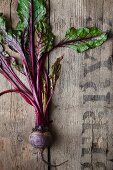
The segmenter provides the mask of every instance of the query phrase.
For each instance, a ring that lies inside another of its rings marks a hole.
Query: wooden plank
[[[0,98],[0,170],[32,170],[47,170],[47,165],[44,164],[40,158],[40,156],[38,153],[38,160],[37,157],[37,153],[38,151],[32,149],[32,148],[28,142],[28,138],[31,131],[34,126],[33,119],[34,121],[34,110],[24,102],[24,100],[17,94],[8,94],[1,97]],[[9,18],[10,7],[9,9],[10,0],[2,0],[0,4],[0,12],[2,12]],[[3,76],[0,75],[0,91],[11,88],[11,86],[6,80]],[[16,25],[18,19],[15,14],[17,5],[17,0],[14,0],[12,6],[12,15],[13,25]],[[45,150],[45,158],[47,158],[47,153]],[[23,78],[22,78],[25,83],[26,83],[25,79]]]
[[[108,106],[113,103],[111,99],[112,91],[111,92],[112,84],[112,63],[111,59],[112,51],[112,43],[110,39],[109,41],[102,46],[85,53],[86,54],[78,54],[70,50],[65,49],[60,49],[54,52],[51,56],[50,61],[50,66],[53,62],[55,57],[58,57],[64,54],[64,59],[62,67],[61,77],[57,85],[56,91],[53,99],[51,113],[53,121],[53,135],[55,138],[55,142],[51,149],[51,161],[56,164],[64,161],[68,159],[70,161],[62,166],[55,169],[62,170],[62,169],[69,170],[89,170],[87,169],[94,170],[112,170],[112,163],[108,160],[112,158],[113,151],[112,146],[112,133],[113,125],[112,127],[113,120],[112,115],[112,111],[103,106]],[[113,12],[112,6],[113,2],[112,0],[91,0],[93,1],[87,0],[69,0],[60,0],[56,1],[54,0],[50,0],[51,8],[51,20],[53,31],[57,37],[57,42],[61,40],[64,36],[64,33],[67,28],[71,26],[79,27],[86,26],[97,26],[101,28],[105,31],[112,28]]]
[[[112,109],[110,110],[108,109],[109,116],[106,117],[106,119],[108,122],[107,143],[108,150],[107,155],[106,161],[107,165],[107,169],[110,170],[108,169],[112,170],[113,168],[113,163],[110,161],[109,160],[113,159],[113,137],[112,139],[113,135],[113,111]],[[113,8],[110,6],[113,5],[113,1],[111,0],[108,1],[104,0],[103,11],[104,9],[103,16],[103,29],[106,30],[111,30],[112,32],[113,28],[113,22],[112,24],[113,18]],[[106,47],[106,55],[108,56],[112,56],[113,54],[112,44],[112,40],[110,41],[109,41],[105,47]],[[111,92],[111,97],[112,95],[113,80],[113,71],[110,71],[112,72],[107,75],[106,75],[110,80],[110,84],[109,91]],[[112,107],[113,105],[113,101],[112,96],[111,99],[110,106]]]
[[[52,107],[51,113],[53,121],[53,134],[55,138],[55,140],[54,144],[51,149],[51,161],[56,164],[60,163],[66,160],[70,160],[69,161],[60,167],[59,167],[55,169],[63,170],[61,169],[69,170],[67,169],[76,170],[80,170],[81,166],[80,164],[81,152],[81,141],[82,125],[81,120],[82,122],[82,116],[80,107],[80,91],[79,87],[80,73],[82,62],[82,57],[83,55],[73,52],[73,50],[65,49],[59,49],[52,54],[50,60],[51,58],[50,65],[55,59],[55,57],[58,57],[64,54],[64,59],[62,63],[62,70],[60,80],[58,81],[56,90],[55,94],[53,98]],[[51,0],[51,21],[53,29],[53,31],[57,37],[57,42],[61,40],[64,36],[65,35],[65,31],[71,26],[77,26],[75,27],[83,26],[84,21],[83,20],[85,13],[83,1],[71,0],[70,1],[66,0],[62,0],[54,1],[56,0]]]

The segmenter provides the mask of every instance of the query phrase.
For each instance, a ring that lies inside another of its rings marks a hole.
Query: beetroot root
[[[52,137],[50,132],[48,131],[44,132],[38,131],[34,131],[34,133],[33,131],[29,137],[29,142],[34,148],[38,148],[41,152],[41,156],[43,161],[47,164],[52,167],[55,167],[60,166],[67,162],[68,161],[66,161],[62,163],[57,165],[53,165],[49,162],[44,159],[43,153],[45,149],[46,148],[50,147],[52,143]]]
[[[50,132],[49,131],[43,132],[38,131],[34,131],[34,133],[33,131],[29,137],[29,142],[34,148],[43,149],[47,148],[51,145],[52,141],[52,137]]]

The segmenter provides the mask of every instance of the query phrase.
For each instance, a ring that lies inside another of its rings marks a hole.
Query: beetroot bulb
[[[52,138],[51,133],[47,130],[48,131],[43,131],[35,130],[30,134],[29,139],[29,143],[35,148],[40,150],[41,152],[41,156],[43,161],[47,164],[52,167],[55,167],[60,166],[67,162],[67,161],[64,162],[57,165],[53,165],[49,162],[47,162],[44,158],[43,153],[45,149],[46,148],[50,147],[52,143]]]
[[[35,148],[44,149],[50,147],[50,146],[52,143],[52,137],[50,132],[48,131],[43,132],[37,131],[35,131],[31,133],[29,137],[29,143]]]
[[[58,48],[65,47],[70,48],[74,50],[79,53],[85,52],[86,50],[94,48],[101,45],[106,41],[107,37],[107,33],[96,27],[85,27],[77,29],[73,27],[70,28],[66,31],[64,39],[57,44],[55,44],[55,37],[53,33],[49,22],[48,13],[46,5],[46,0],[18,0],[17,13],[19,17],[19,20],[15,28],[13,28],[12,23],[11,12],[10,15],[10,24],[6,24],[8,22],[2,13],[0,13],[0,72],[12,85],[13,89],[6,90],[0,93],[0,97],[1,96],[8,93],[18,93],[28,104],[34,108],[35,115],[35,119],[34,128],[32,132],[29,137],[29,143],[35,148],[40,150],[42,159],[44,162],[51,166],[56,166],[56,165],[52,165],[44,159],[43,154],[44,150],[52,145],[52,138],[49,117],[50,117],[49,112],[50,103],[55,90],[56,84],[61,72],[61,62],[64,56],[62,55],[56,59],[52,66],[50,74],[46,66],[46,62],[50,54],[54,50]],[[17,71],[19,71],[26,79],[26,83],[23,83],[23,80],[18,76]],[[7,50],[6,45],[14,52],[15,52],[13,56]],[[18,59],[15,55],[16,52],[18,55]],[[11,0],[10,7],[11,9],[12,0]],[[57,165],[58,166],[62,165],[64,163]],[[6,27],[9,25],[11,27]]]

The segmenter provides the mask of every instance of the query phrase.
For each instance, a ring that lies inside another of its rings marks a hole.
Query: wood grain
[[[62,169],[69,170],[105,170],[112,170],[112,163],[108,160],[113,158],[112,145],[112,125],[113,121],[112,114],[112,110],[105,108],[104,106],[112,105],[112,83],[112,62],[110,56],[112,56],[112,42],[110,39],[108,42],[97,48],[89,51],[84,54],[78,54],[68,49],[60,49],[54,52],[51,56],[50,61],[50,66],[53,62],[55,57],[58,57],[64,54],[64,59],[62,63],[62,69],[61,76],[60,80],[57,85],[56,92],[53,99],[51,113],[53,121],[53,133],[56,139],[52,148],[51,149],[51,161],[57,164],[57,163],[62,162],[68,159],[69,161],[61,167],[55,169],[62,170]],[[71,1],[65,0],[51,0],[51,16],[50,14],[53,30],[57,37],[57,42],[61,40],[64,36],[64,32],[71,26],[77,27],[90,26],[97,26],[105,31],[112,29],[113,14],[113,10],[111,6],[113,2],[112,0],[69,0]]]

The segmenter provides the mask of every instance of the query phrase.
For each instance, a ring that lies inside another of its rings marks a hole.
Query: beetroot
[[[66,161],[62,163],[57,165],[53,165],[49,162],[44,159],[43,153],[45,149],[46,148],[50,147],[52,143],[52,137],[50,132],[48,131],[43,132],[41,131],[34,131],[30,134],[29,138],[29,142],[34,148],[38,148],[41,152],[41,156],[43,161],[47,164],[52,167],[55,167],[60,166],[67,162],[68,161]]]
[[[41,149],[46,149],[44,148],[50,147],[50,146],[52,142],[52,137],[50,132],[49,131],[45,132],[44,132],[35,131],[31,133],[29,137],[29,142],[33,147]]]

